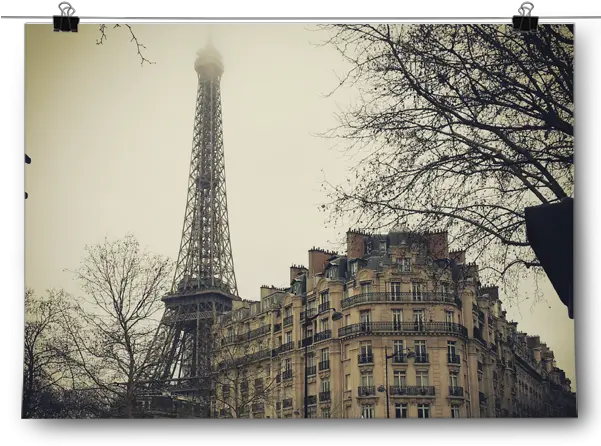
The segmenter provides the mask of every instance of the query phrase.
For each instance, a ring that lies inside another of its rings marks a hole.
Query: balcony
[[[429,354],[425,353],[417,353],[415,357],[415,363],[420,364],[425,364],[429,363]]]
[[[248,332],[244,335],[242,340],[251,340],[270,333],[272,328],[268,325],[264,325]]]
[[[310,318],[316,315],[317,314],[317,310],[314,308],[309,308],[306,312],[307,317]],[[305,320],[305,311],[304,311],[300,313],[300,318],[301,320]]]
[[[455,397],[460,398],[464,396],[464,391],[462,387],[459,387],[449,386],[449,397]]]
[[[396,352],[392,358],[392,363],[395,364],[407,364],[408,360],[407,356]]]
[[[285,327],[289,326],[293,324],[293,315],[292,315],[285,317],[283,320],[283,327]]]
[[[410,292],[397,292],[393,293],[387,292],[374,292],[370,293],[363,293],[345,298],[341,302],[342,310],[353,306],[365,303],[407,302],[426,302],[457,303],[454,295],[450,294],[436,293],[426,293],[426,292],[416,295]]]
[[[331,330],[324,330],[324,331],[317,333],[314,336],[314,342],[318,342],[323,340],[330,339],[331,337]]]
[[[318,365],[319,365],[319,370],[322,371],[329,370],[330,368],[330,361],[328,360],[323,360],[325,361],[320,361]]]
[[[330,391],[323,391],[319,393],[319,401],[322,402],[327,402],[331,401],[331,395]]]
[[[280,323],[277,323],[273,325],[273,332],[276,333],[281,331],[282,327]]]
[[[315,376],[316,374],[317,368],[314,364],[313,366],[307,366],[306,370],[307,376]]]
[[[282,405],[283,409],[288,409],[292,408],[293,403],[293,399],[292,398],[288,398],[283,400]]]
[[[294,344],[292,341],[284,344],[283,344],[276,349],[277,353],[277,354],[287,352],[294,349]]]
[[[292,379],[292,369],[288,369],[290,370],[284,370],[281,375],[282,375],[282,380],[288,380]]]
[[[359,354],[358,357],[358,364],[362,365],[363,364],[373,364],[373,353],[367,353],[363,354]]]
[[[392,396],[430,396],[435,397],[435,386],[389,386],[389,394]]]
[[[447,354],[448,365],[449,364],[460,364],[460,355],[456,354]]]
[[[313,336],[311,335],[307,337],[300,341],[298,341],[298,345],[300,349],[301,348],[307,346],[307,347],[313,344]]]
[[[409,334],[428,335],[426,334],[439,335],[448,335],[467,338],[467,329],[461,324],[445,322],[369,322],[365,323],[353,324],[343,327],[338,330],[338,337],[341,338],[348,336],[371,335]]]
[[[486,345],[486,343],[483,338],[480,330],[478,327],[474,327],[473,331],[474,335],[474,338],[484,345]]]
[[[376,395],[376,390],[375,386],[361,386],[359,387],[358,388],[358,397],[372,397]]]
[[[318,313],[321,313],[326,311],[330,309],[330,302],[328,301],[320,304],[319,303],[318,309]]]
[[[307,398],[307,404],[310,405],[316,405],[317,403],[317,395],[308,395]]]

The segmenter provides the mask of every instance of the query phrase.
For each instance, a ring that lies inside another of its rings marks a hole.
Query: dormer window
[[[397,258],[397,264],[399,273],[400,272],[410,272],[411,270],[411,260],[408,256],[404,258]]]
[[[326,274],[326,277],[329,279],[336,279],[337,277],[337,268],[335,267],[331,267],[327,270]]]
[[[358,264],[357,262],[353,262],[352,264],[351,262],[351,275],[356,275],[358,268]]]

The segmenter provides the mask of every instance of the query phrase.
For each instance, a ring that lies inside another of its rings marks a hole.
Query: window
[[[307,312],[309,316],[309,317],[315,314],[316,308],[316,299],[312,299],[307,302]]]
[[[360,346],[360,351],[362,356],[372,355],[372,346],[371,342],[362,342]]]
[[[329,318],[324,318],[320,320],[320,332],[323,332],[329,330]]]
[[[460,411],[459,407],[455,406],[452,406],[451,409],[451,417],[454,418],[460,418]]]
[[[420,310],[422,309],[418,310],[413,310],[413,318],[414,322],[419,323],[423,323],[424,321],[425,316],[424,315],[424,310]]]
[[[457,373],[455,372],[451,372],[449,376],[449,385],[454,388],[459,387],[459,378]]]
[[[361,374],[361,386],[364,387],[371,387],[374,385],[373,376],[372,372],[365,372]]]
[[[391,298],[394,302],[395,301],[401,300],[401,283],[399,282],[391,282],[390,288],[391,294]]]
[[[329,301],[330,303],[329,296],[329,291],[324,291],[320,293],[320,306],[322,311],[325,309],[329,309]]]
[[[448,341],[447,344],[447,351],[450,358],[454,357],[456,354],[456,342],[454,341]]]
[[[309,325],[307,325],[305,329],[306,338],[309,338],[313,336],[313,325],[311,324]]]
[[[316,418],[317,412],[317,407],[315,406],[309,406],[307,410],[307,418]]]
[[[329,279],[335,279],[338,277],[337,272],[337,267],[329,267],[326,273],[326,277]]]
[[[285,333],[285,342],[286,344],[292,342],[292,331],[289,331]]]
[[[322,418],[330,418],[330,409],[328,408],[323,408],[322,411]]]
[[[395,370],[393,376],[393,383],[394,387],[405,387],[407,386],[406,377],[406,373],[405,371]]]
[[[345,283],[343,290],[343,299],[345,299],[349,297],[348,293],[348,289],[346,284]]]
[[[322,361],[329,361],[330,357],[329,356],[329,348],[324,348],[320,350],[321,360]]]
[[[366,283],[361,283],[361,293],[371,293],[372,289],[372,285],[371,282],[364,282]]]
[[[315,367],[315,354],[313,353],[309,353],[307,356],[307,367],[310,368]]]
[[[350,344],[345,344],[344,346],[343,359],[349,359],[350,357]]]
[[[444,282],[439,285],[439,291],[442,295],[446,295],[450,294],[450,287],[448,283]]]
[[[355,260],[355,262],[351,263],[350,268],[351,274],[352,276],[356,275],[358,268],[358,264]]]
[[[350,325],[350,316],[348,313],[346,316],[345,314],[345,318],[344,325],[346,326]]]
[[[430,418],[430,405],[428,404],[419,404],[417,405],[418,411],[418,418]]]
[[[292,316],[292,305],[291,305],[284,307],[284,316],[287,317]]]
[[[420,371],[416,371],[416,385],[419,387],[428,387],[429,385],[428,375],[428,371],[424,371],[422,370]]]
[[[372,404],[370,405],[362,405],[362,413],[361,418],[375,418],[375,414],[374,405]]]
[[[404,341],[402,340],[394,340],[393,345],[393,351],[395,356],[399,356],[403,355],[405,350],[404,345]]]
[[[421,283],[412,282],[412,297],[414,301],[423,301],[422,285]]]
[[[445,311],[445,322],[449,323],[453,323],[454,321],[454,313],[451,311]]]
[[[349,374],[345,375],[345,389],[346,391],[350,391],[351,389],[351,376],[352,375]]]
[[[282,367],[284,371],[288,371],[292,369],[292,359],[290,358],[286,358],[283,363],[283,367]]]
[[[399,273],[400,272],[410,272],[411,270],[411,259],[409,258],[398,258],[397,260]]]
[[[403,319],[402,314],[402,310],[400,309],[393,309],[392,311],[393,321],[393,325],[395,329],[400,329]]]
[[[381,240],[380,242],[379,240],[379,251],[384,251],[384,253],[387,249],[387,242],[385,240]]]
[[[407,418],[408,416],[408,405],[406,404],[396,403],[395,406],[395,412],[396,418]]]
[[[360,322],[363,324],[369,324],[371,321],[371,311],[369,310],[362,310],[364,311],[360,311]]]
[[[330,383],[329,379],[325,379],[323,380],[322,380],[320,385],[321,391],[322,392],[329,392],[330,390]]]
[[[426,350],[426,341],[415,341],[415,356],[417,356],[421,358],[426,356],[428,352]]]

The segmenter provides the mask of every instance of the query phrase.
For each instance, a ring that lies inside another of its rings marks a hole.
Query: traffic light
[[[31,159],[26,153],[25,155],[25,163],[27,164],[31,164]],[[28,197],[28,195],[26,191],[25,192],[25,199],[29,198]]]
[[[526,230],[527,238],[538,259],[564,305],[568,308],[568,316],[573,320],[573,198],[566,198],[557,203],[529,207],[525,209]]]

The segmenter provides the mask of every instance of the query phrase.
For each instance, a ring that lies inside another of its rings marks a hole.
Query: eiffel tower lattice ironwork
[[[214,387],[211,381],[212,328],[217,315],[231,311],[233,300],[239,300],[233,262],[229,230],[227,206],[220,89],[220,81],[224,70],[221,56],[210,41],[206,47],[198,52],[195,67],[198,77],[198,84],[188,193],[180,248],[171,293],[164,297],[165,309],[155,339],[153,352],[157,360],[151,382],[175,395],[190,397],[199,403],[197,416],[210,417],[210,397]]]

